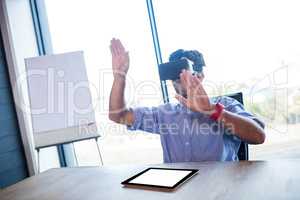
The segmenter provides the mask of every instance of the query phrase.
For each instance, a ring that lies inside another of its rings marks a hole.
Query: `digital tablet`
[[[185,169],[165,168],[149,168],[145,170],[122,182],[121,184],[125,185],[126,186],[140,186],[158,188],[165,189],[169,189],[173,190],[196,174],[198,171],[198,169]]]

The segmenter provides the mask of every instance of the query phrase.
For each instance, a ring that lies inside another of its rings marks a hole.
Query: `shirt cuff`
[[[130,112],[131,110],[134,116],[134,120],[132,125],[127,125],[127,130],[132,130],[130,131],[137,130],[140,125],[141,121],[140,120],[142,116],[142,114],[139,109],[140,108],[134,108],[136,109],[129,108]]]

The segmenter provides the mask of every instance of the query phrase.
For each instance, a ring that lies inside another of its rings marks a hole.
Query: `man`
[[[156,107],[149,108],[145,107],[131,108],[126,108],[124,100],[124,93],[126,81],[126,75],[129,68],[129,55],[121,43],[119,39],[112,39],[111,43],[112,63],[113,73],[114,79],[110,95],[109,116],[110,120],[127,126],[129,130],[141,130],[153,133],[160,134],[163,153],[164,162],[186,162],[209,161],[229,161],[238,160],[237,153],[242,140],[250,144],[259,144],[263,143],[265,139],[264,126],[262,122],[246,111],[240,103],[230,97],[212,98],[208,97],[202,85],[204,75],[202,71],[193,74],[188,70],[183,70],[179,80],[173,81],[173,84],[177,93],[176,98],[180,103],[174,105],[169,103]]]

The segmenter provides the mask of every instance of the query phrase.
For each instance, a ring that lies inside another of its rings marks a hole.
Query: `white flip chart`
[[[97,137],[99,136],[95,121],[95,117],[86,69],[83,52],[75,52],[35,57],[25,59],[27,81],[33,130],[36,148],[41,147],[70,142]]]

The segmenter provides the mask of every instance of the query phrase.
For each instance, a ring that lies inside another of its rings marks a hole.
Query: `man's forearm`
[[[234,113],[224,110],[220,118],[220,119],[224,124],[225,126],[231,128],[233,132],[237,136],[242,140],[248,143],[253,144],[259,144],[263,143],[265,139],[265,135],[264,131],[256,122],[251,119],[241,116],[238,115]]]
[[[125,110],[126,106],[125,107],[124,93],[126,82],[126,81],[125,77],[115,77],[113,82],[110,96],[109,109],[109,118],[114,121],[118,121],[121,119],[122,115]]]

